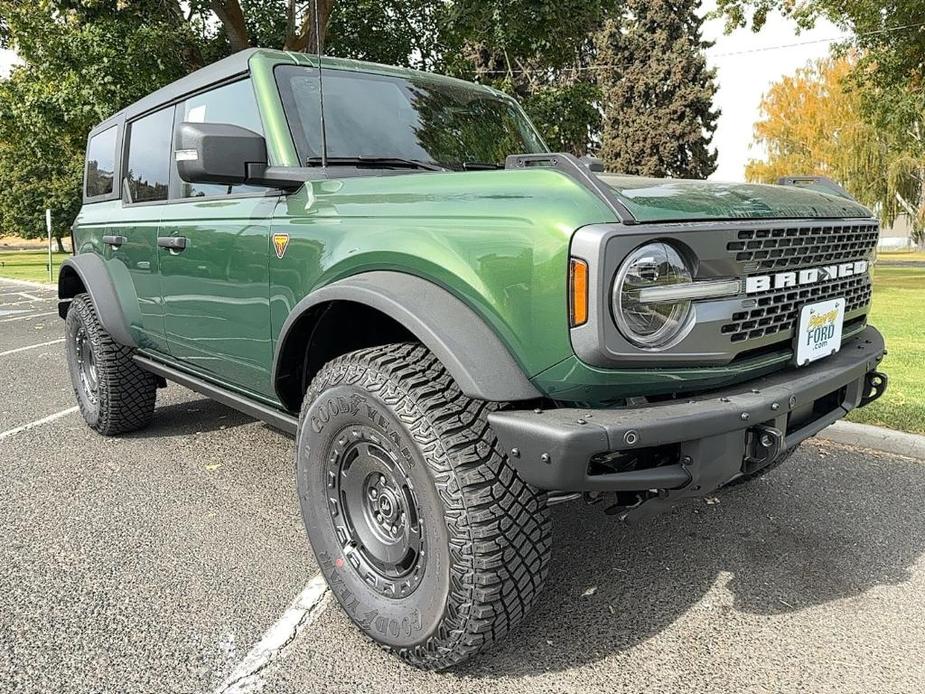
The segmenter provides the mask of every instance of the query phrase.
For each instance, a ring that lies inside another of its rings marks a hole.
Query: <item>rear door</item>
[[[279,196],[268,190],[254,187],[187,183],[180,180],[172,162],[171,203],[162,208],[158,236],[161,247],[159,259],[167,343],[172,356],[188,368],[235,388],[273,398],[269,372],[272,359],[270,338],[268,260],[270,219]],[[238,125],[262,134],[263,128],[250,79],[241,79],[195,95],[176,105],[175,125],[184,122],[212,122]]]
[[[137,343],[144,350],[165,353],[167,348],[164,336],[164,316],[162,306],[156,239],[160,212],[168,198],[171,126],[173,118],[173,107],[169,106],[126,123],[122,163],[121,200],[105,204],[114,206],[109,211],[109,224],[101,239],[103,252]],[[133,292],[135,299],[130,306],[124,304]]]

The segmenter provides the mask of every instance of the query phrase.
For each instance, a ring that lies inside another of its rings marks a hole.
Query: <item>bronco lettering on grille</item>
[[[869,262],[865,260],[857,261],[794,271],[777,273],[772,275],[751,276],[746,278],[746,294],[750,294],[779,289],[823,282],[866,273],[869,267]]]

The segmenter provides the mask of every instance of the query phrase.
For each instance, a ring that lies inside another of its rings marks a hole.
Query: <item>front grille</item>
[[[787,226],[740,230],[736,234],[736,240],[728,242],[726,248],[740,262],[745,264],[745,272],[778,271],[800,267],[807,268],[835,262],[839,263],[866,259],[876,246],[879,237],[878,224],[869,222],[841,222],[837,223],[819,223],[803,226]]]
[[[869,275],[865,274],[800,288],[787,288],[767,291],[754,296],[755,302],[754,307],[733,314],[732,321],[722,326],[722,333],[728,335],[733,343],[764,337],[791,330],[797,321],[800,309],[806,303],[843,297],[846,301],[846,314],[869,305],[871,298],[871,284]]]

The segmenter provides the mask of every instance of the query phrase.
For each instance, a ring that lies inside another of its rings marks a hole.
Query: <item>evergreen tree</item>
[[[700,0],[628,0],[621,17],[608,19],[597,37],[597,73],[602,96],[603,138],[600,155],[608,170],[639,175],[705,178],[715,170],[716,154],[710,146],[718,115],[711,105],[716,89],[713,70],[707,68],[703,50],[712,45],[701,38],[702,19],[695,13]]]

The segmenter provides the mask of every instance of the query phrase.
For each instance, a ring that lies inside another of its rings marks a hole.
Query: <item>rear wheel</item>
[[[331,589],[350,618],[380,645],[416,666],[435,670],[457,664],[504,637],[531,609],[544,583],[550,551],[550,525],[545,493],[526,485],[499,451],[486,417],[498,404],[471,400],[463,395],[437,359],[419,344],[396,344],[353,352],[329,363],[316,375],[304,399],[297,442],[297,476],[302,513],[313,550]]]
[[[116,343],[101,325],[92,302],[87,294],[79,294],[73,298],[66,319],[66,350],[69,372],[81,413],[89,426],[103,435],[113,435],[141,429],[149,424],[153,417],[157,389],[156,377],[140,368],[132,359],[132,349]]]

